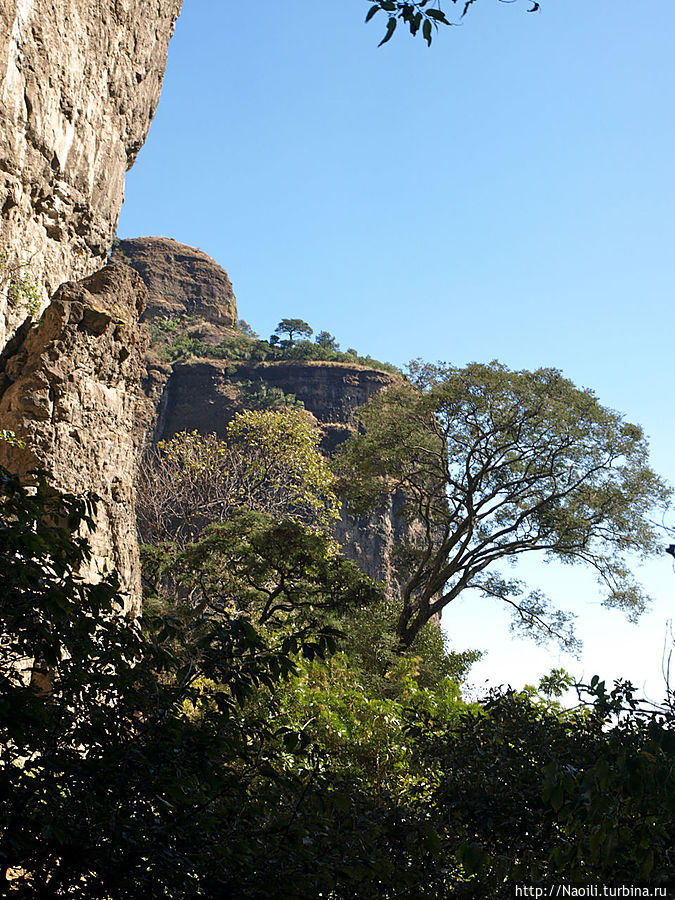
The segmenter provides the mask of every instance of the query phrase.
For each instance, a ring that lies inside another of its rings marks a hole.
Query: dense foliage
[[[339,516],[340,503],[335,492],[335,478],[318,449],[321,435],[312,416],[298,408],[282,408],[274,410],[248,410],[235,416],[226,429],[226,440],[219,440],[215,434],[203,436],[197,432],[181,433],[148,449],[141,463],[138,479],[137,517],[141,539],[154,545],[168,540],[181,546],[196,539],[207,524],[228,519],[240,512],[256,510],[313,525],[328,525]]]
[[[250,592],[249,570],[264,575],[254,538],[229,586],[243,597],[241,610],[229,602],[199,609],[178,603],[160,615],[146,614],[142,629],[119,614],[115,581],[85,584],[76,572],[90,552],[81,531],[91,523],[92,501],[55,494],[40,475],[29,486],[0,471],[0,615],[3,637],[0,647],[0,862],[11,896],[54,898],[265,898],[282,900],[512,897],[514,884],[672,883],[675,804],[675,716],[671,702],[654,711],[638,705],[628,684],[609,691],[595,678],[588,689],[591,703],[568,711],[553,699],[570,681],[556,672],[536,691],[497,691],[481,703],[466,704],[454,682],[440,674],[421,687],[418,659],[402,657],[371,690],[366,654],[356,666],[325,617],[326,607],[311,601],[328,589],[336,559],[330,547],[317,543],[289,592],[302,601],[259,624],[266,599]],[[352,605],[377,603],[377,595],[351,596],[358,574],[332,591],[345,620]],[[193,560],[187,572],[208,571],[214,547],[207,548],[208,564]],[[237,538],[233,528],[228,536],[215,531],[230,553]]]

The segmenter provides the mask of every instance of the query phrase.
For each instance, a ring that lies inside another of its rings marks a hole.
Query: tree
[[[304,403],[298,400],[295,394],[287,394],[281,388],[268,384],[260,378],[255,381],[248,380],[240,383],[240,390],[239,403],[247,410],[281,410],[291,407],[304,408]]]
[[[195,540],[208,523],[226,519],[243,510],[258,510],[313,525],[326,525],[338,518],[340,505],[334,490],[335,479],[318,448],[321,435],[312,417],[303,410],[287,408],[279,410],[251,410],[237,414],[227,428],[227,441],[220,441],[215,434],[181,433],[151,449],[146,455],[139,472],[137,514],[141,539],[151,544],[172,540],[182,546]]]
[[[383,493],[399,497],[400,514],[417,523],[414,538],[401,551],[401,611],[397,629],[402,647],[408,647],[422,626],[466,590],[476,589],[513,607],[520,626],[573,643],[569,614],[553,610],[541,591],[524,594],[524,584],[495,572],[495,565],[533,552],[565,563],[580,562],[594,569],[605,593],[604,604],[625,610],[633,619],[644,609],[648,599],[629,573],[626,554],[649,555],[660,549],[657,535],[648,517],[650,510],[668,502],[671,491],[649,467],[647,444],[640,427],[624,422],[620,415],[601,406],[592,392],[578,389],[555,369],[513,372],[495,361],[489,365],[471,364],[465,368],[413,365],[410,382],[395,385],[371,399],[359,412],[363,432],[344,444],[337,463],[347,495],[356,511],[372,507]]]
[[[385,34],[379,46],[389,41],[395,32],[399,21],[406,25],[413,36],[420,32],[429,46],[431,45],[433,33],[438,30],[440,25],[449,26],[457,23],[449,21],[441,6],[440,0],[376,0],[370,7],[366,16],[366,23],[380,12],[384,12],[388,14],[387,26]],[[476,0],[460,0],[462,6],[461,19],[465,15]],[[539,10],[540,4],[534,0],[527,0],[530,5],[528,12],[535,12]],[[500,0],[500,2],[511,3],[515,0]],[[457,6],[458,0],[450,0]]]
[[[311,622],[289,623],[278,635],[261,632],[243,613],[229,611],[184,623],[179,616],[147,622],[146,632],[120,615],[115,578],[88,585],[77,572],[90,558],[90,548],[79,532],[93,526],[94,501],[56,493],[41,474],[26,484],[0,467],[0,813],[0,876],[11,896],[90,900],[209,896],[283,896],[265,893],[264,886],[274,868],[291,870],[304,860],[307,886],[299,896],[317,896],[302,829],[294,825],[304,801],[314,787],[311,749],[301,730],[276,721],[268,697],[297,670],[297,661],[320,659],[335,648],[335,631]],[[323,831],[335,812],[312,800],[317,830]],[[236,879],[249,887],[239,892]]]
[[[325,532],[313,530],[297,521],[276,519],[262,512],[246,512],[235,516],[231,520],[210,525],[198,541],[183,548],[169,547],[143,548],[144,576],[164,603],[171,593],[178,606],[211,614],[236,609],[262,626],[279,629],[292,615],[296,625],[308,617],[313,621],[320,612],[328,610],[340,613],[353,609],[371,608],[381,601],[381,586],[364,575],[355,563],[342,557],[334,540]]]
[[[339,350],[339,345],[336,341],[335,337],[326,331],[321,331],[315,336],[315,343],[324,349],[331,350]]]
[[[313,334],[313,329],[304,321],[298,318],[283,318],[275,329],[275,334],[280,335],[289,334],[289,342],[291,345],[295,334],[308,338]]]
[[[660,710],[639,702],[626,682],[609,692],[596,676],[585,689],[594,702],[588,709],[565,710],[548,699],[571,684],[565,673],[552,672],[537,691],[496,691],[483,703],[467,705],[447,680],[431,690],[418,687],[415,658],[400,658],[390,676],[400,685],[395,698],[372,695],[367,669],[356,673],[343,654],[334,656],[338,634],[315,618],[331,595],[360,605],[373,587],[350,562],[340,561],[324,535],[256,513],[212,528],[200,544],[183,552],[177,574],[189,588],[196,568],[208,574],[216,557],[224,563],[222,589],[234,591],[259,622],[227,602],[208,611],[145,617],[142,627],[120,615],[115,578],[88,585],[77,572],[91,555],[82,530],[91,527],[94,501],[56,493],[39,474],[25,483],[0,468],[0,874],[10,897],[115,900],[210,897],[250,900],[313,900],[317,897],[368,900],[510,897],[517,883],[604,884],[642,879],[660,887],[671,884],[675,737],[672,692]],[[272,585],[281,586],[291,608],[268,615],[265,597]]]
[[[77,571],[91,556],[80,529],[91,527],[94,502],[56,493],[40,475],[27,484],[0,468],[0,836],[0,876],[9,895],[18,898],[117,900],[211,897],[257,900],[306,900],[320,896],[374,900],[415,887],[433,863],[424,814],[413,816],[390,790],[371,788],[369,759],[361,767],[363,778],[336,769],[327,751],[317,747],[307,730],[314,716],[299,721],[280,706],[280,692],[303,664],[321,660],[335,649],[336,632],[306,616],[288,616],[282,627],[264,630],[239,611],[227,609],[206,615],[151,617],[143,627],[120,616],[114,578],[87,585]],[[298,597],[307,598],[319,580],[332,588],[354,590],[357,572],[351,563],[345,582],[329,553],[325,563],[314,561],[294,581]],[[370,716],[385,750],[391,728],[378,708]],[[374,742],[365,732],[351,755],[357,762]],[[30,674],[43,666],[49,677],[36,681]],[[343,731],[344,751],[333,756],[347,757],[349,735]],[[360,725],[359,709],[351,719]]]
[[[246,320],[240,318],[238,321],[237,328],[240,333],[244,335],[253,339],[258,339],[258,335],[249,324]]]

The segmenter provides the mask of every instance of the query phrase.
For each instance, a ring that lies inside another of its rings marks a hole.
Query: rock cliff
[[[110,265],[81,282],[62,284],[38,324],[25,321],[0,356],[0,422],[25,442],[22,449],[0,441],[0,463],[17,472],[41,467],[51,471],[51,483],[58,489],[80,493],[91,491],[99,496],[95,530],[90,536],[93,555],[90,576],[94,578],[115,569],[120,576],[128,610],[138,611],[140,600],[140,582],[135,521],[134,483],[139,450],[133,436],[140,373],[148,343],[147,330],[137,323],[148,294],[139,276],[126,266]]]
[[[356,427],[356,409],[377,392],[393,382],[394,375],[360,366],[342,363],[314,361],[289,361],[246,363],[209,359],[195,359],[175,363],[168,381],[161,411],[157,420],[156,439],[163,439],[181,431],[214,432],[223,437],[226,426],[235,413],[246,406],[246,397],[242,395],[242,386],[261,384],[294,395],[319,422],[324,432],[323,447],[329,455]]]
[[[164,424],[167,406],[175,391],[165,389],[174,367],[163,358],[172,342],[181,339],[212,347],[236,334],[237,316],[236,301],[230,279],[224,269],[202,251],[163,237],[146,237],[115,241],[110,260],[130,266],[138,272],[148,289],[148,302],[142,320],[152,328],[153,348],[147,357],[142,377],[143,393],[136,418],[140,440],[153,437],[158,440],[165,436]]]
[[[113,240],[124,191],[124,176],[146,138],[159,98],[168,45],[182,0],[0,0],[0,252],[4,260],[0,274],[0,348],[27,314],[25,294],[12,288],[23,279],[37,287],[38,304],[42,307],[62,282],[86,276],[103,265]]]
[[[161,320],[167,321],[192,319],[192,332],[206,343],[217,344],[228,332],[222,330],[237,327],[236,302],[231,282],[225,270],[202,251],[163,237],[148,237],[116,241],[110,260],[127,263],[140,274],[148,290],[149,299],[144,316],[146,321]]]
[[[226,361],[195,359],[175,364],[161,394],[152,398],[157,414],[154,426],[154,440],[165,439],[180,431],[196,430],[204,434],[214,432],[224,438],[226,425],[236,413],[246,406],[246,397],[242,395],[242,384],[264,385],[294,395],[317,420],[323,431],[322,448],[330,455],[356,428],[356,412],[369,398],[392,383],[397,376],[362,366],[331,362],[305,361],[287,361],[238,364]],[[333,529],[346,555],[357,563],[365,573],[392,586],[396,581],[393,550],[407,535],[407,525],[396,516],[392,502],[387,501],[368,517],[358,519],[345,512]],[[149,380],[145,385],[157,384]]]
[[[139,574],[133,495],[136,448],[132,434],[139,381],[147,340],[137,321],[148,294],[137,275],[123,266],[101,269],[110,250],[124,193],[124,176],[144,142],[158,102],[169,42],[182,0],[0,0],[0,349],[8,342],[0,362],[0,428],[15,430],[27,443],[22,452],[0,441],[0,462],[19,470],[39,466],[51,471],[55,486],[78,493],[93,491],[100,496],[96,531],[90,537],[94,553],[92,577],[115,568],[120,574],[130,610],[138,608]],[[32,324],[28,314],[35,319],[54,295],[39,324]]]

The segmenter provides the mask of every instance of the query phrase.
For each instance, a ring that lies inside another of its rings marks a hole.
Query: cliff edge
[[[124,179],[146,137],[158,103],[168,47],[182,0],[96,0],[0,0],[0,273],[0,349],[29,312],[23,292],[11,289],[23,279],[36,287],[37,305],[41,309],[62,282],[87,276],[104,264],[113,240],[124,193]]]
[[[255,359],[256,354],[274,354],[277,350],[236,330],[237,312],[229,276],[217,263],[198,250],[166,239],[153,237],[118,241],[111,257],[132,266],[142,277],[151,297],[143,319],[152,327],[153,346],[147,354],[143,385],[145,396],[137,415],[138,441],[157,442],[184,430],[225,437],[227,424],[242,409],[264,406],[266,401],[300,403],[314,416],[322,430],[322,449],[328,456],[356,430],[358,408],[402,376],[354,362],[325,359]],[[386,501],[368,517],[357,519],[345,512],[333,530],[346,555],[356,561],[364,572],[393,588],[396,582],[394,548],[406,537],[409,526],[396,516],[392,503]]]

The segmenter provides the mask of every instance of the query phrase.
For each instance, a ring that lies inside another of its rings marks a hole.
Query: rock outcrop
[[[35,284],[41,307],[62,282],[89,275],[104,264],[113,240],[124,191],[124,178],[146,137],[159,99],[168,45],[182,0],[4,0],[0,0],[0,254],[5,254],[0,277],[0,348],[27,314],[25,294],[11,288],[23,279]]]
[[[284,361],[240,364],[212,359],[194,359],[175,364],[169,374],[166,368],[157,369],[152,365],[144,383],[149,396],[145,406],[143,424],[154,441],[164,440],[181,431],[213,432],[223,439],[228,423],[236,413],[246,407],[246,395],[242,388],[249,385],[280,389],[285,394],[293,394],[317,420],[323,432],[322,448],[329,456],[357,427],[356,410],[372,396],[394,382],[397,376],[362,366],[343,363],[308,361]],[[365,573],[391,587],[395,584],[394,548],[408,538],[408,525],[395,515],[394,504],[388,499],[368,517],[356,518],[345,512],[333,530],[346,555],[355,561]],[[156,411],[153,424],[149,407]]]
[[[164,425],[168,403],[175,393],[166,389],[174,367],[162,357],[177,338],[212,347],[237,334],[237,307],[232,285],[226,271],[202,251],[164,237],[143,237],[115,241],[110,259],[130,266],[138,272],[148,289],[148,302],[142,320],[151,326],[153,333],[153,349],[149,352],[142,375],[143,399],[138,409],[137,424],[140,440],[161,439],[165,434]]]
[[[166,386],[161,408],[158,412],[155,439],[164,439],[180,431],[198,430],[203,433],[214,432],[221,437],[234,414],[246,406],[245,388],[250,385],[276,389],[295,396],[320,423],[324,433],[323,447],[330,455],[338,444],[352,433],[356,426],[356,410],[375,394],[391,383],[395,377],[388,373],[358,365],[335,362],[307,361],[289,361],[245,363],[211,359],[192,359],[175,364]]]
[[[127,609],[137,612],[140,604],[140,581],[135,520],[134,480],[138,462],[138,448],[133,436],[139,380],[148,342],[147,329],[138,322],[148,295],[138,275],[126,266],[109,265],[81,282],[61,285],[38,324],[25,321],[0,356],[0,422],[25,442],[22,449],[0,441],[0,463],[17,472],[39,467],[49,470],[55,488],[80,494],[91,491],[99,496],[95,530],[90,536],[93,554],[89,577],[96,578],[115,569],[120,576]]]
[[[187,318],[198,320],[192,330],[198,338],[208,344],[217,344],[225,335],[222,329],[230,329],[237,326],[237,307],[232,285],[226,272],[204,252],[164,237],[147,237],[116,241],[110,260],[127,263],[140,274],[148,290],[149,297],[144,320]]]
[[[239,364],[217,360],[196,359],[179,363],[174,366],[161,395],[155,394],[152,402],[156,410],[154,440],[165,439],[180,431],[214,432],[222,439],[228,422],[246,405],[246,396],[242,394],[242,385],[263,385],[294,395],[317,420],[323,432],[322,448],[329,456],[357,427],[356,412],[368,399],[394,382],[397,376],[367,367],[342,363],[310,361],[287,361]],[[365,573],[391,587],[396,583],[394,548],[409,539],[409,526],[395,514],[394,503],[389,499],[369,516],[357,519],[345,512],[333,528],[344,553],[356,562]]]

